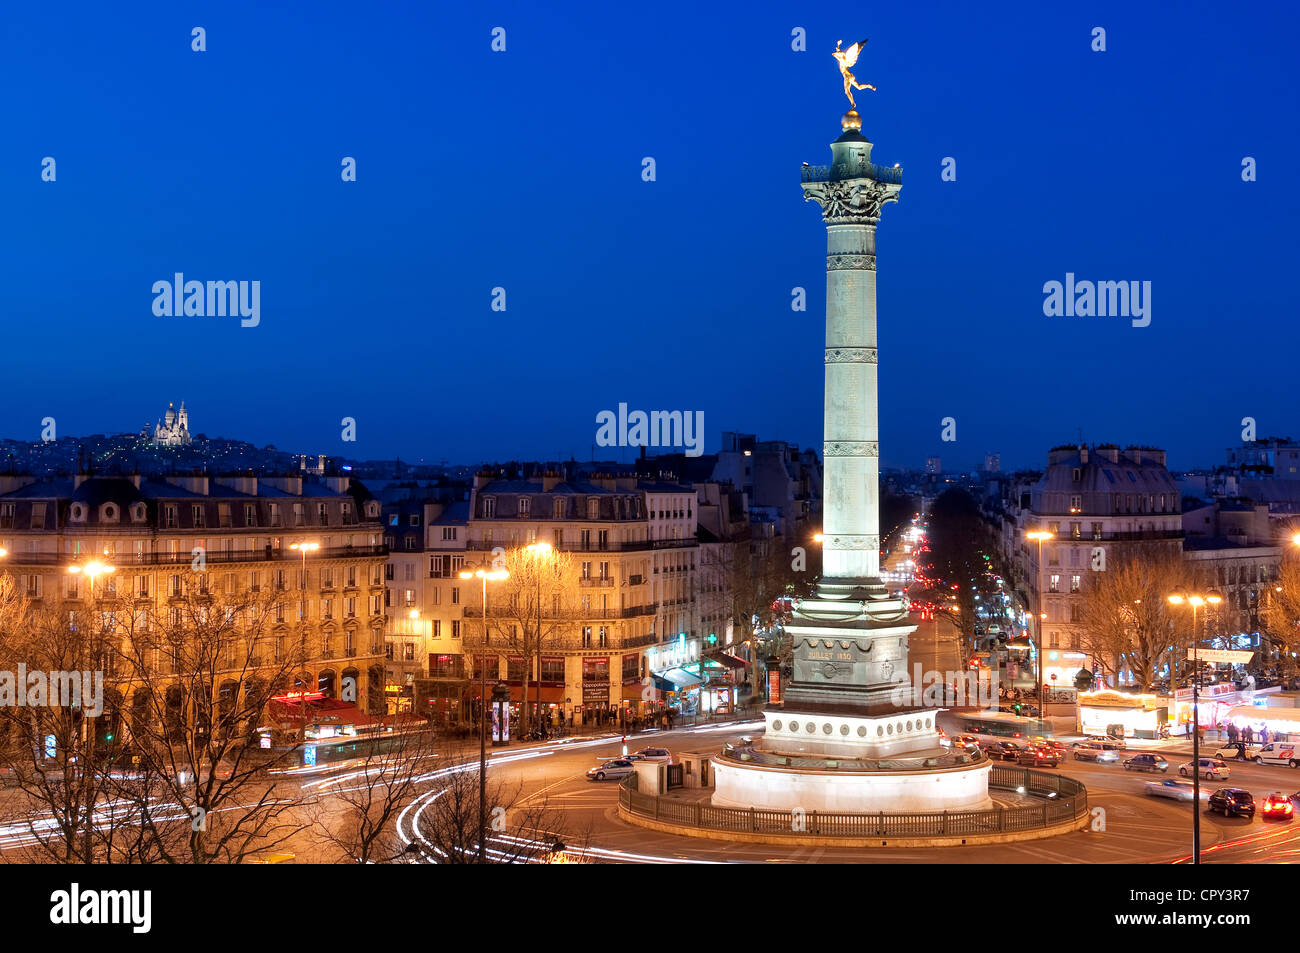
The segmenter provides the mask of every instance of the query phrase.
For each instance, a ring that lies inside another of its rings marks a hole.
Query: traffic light
[[[1022,703],[1016,702],[1013,706],[1014,712],[1016,715],[1020,715],[1022,710]]]

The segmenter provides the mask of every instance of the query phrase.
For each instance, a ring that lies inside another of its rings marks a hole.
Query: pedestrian
[[[1234,724],[1229,724],[1227,731],[1228,740],[1230,744],[1235,744],[1238,739],[1238,730]]]
[[[1252,744],[1254,739],[1254,733],[1251,726],[1247,725],[1244,729],[1243,734],[1243,739],[1246,744]]]
[[[1269,736],[1266,726],[1260,728],[1259,737],[1259,742],[1262,744],[1268,744]]]

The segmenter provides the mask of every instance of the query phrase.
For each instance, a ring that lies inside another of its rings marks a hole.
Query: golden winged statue
[[[836,48],[832,55],[836,60],[844,81],[844,91],[851,104],[852,108],[857,109],[852,89],[867,89],[875,91],[875,87],[870,84],[864,84],[858,83],[854,75],[850,70],[856,63],[868,40],[864,39],[845,49],[841,49],[842,40],[837,41]]]

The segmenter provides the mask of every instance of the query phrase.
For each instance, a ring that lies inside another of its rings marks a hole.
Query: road
[[[547,809],[563,816],[565,842],[573,846],[585,843],[591,859],[607,862],[826,863],[1184,863],[1190,854],[1191,805],[1147,796],[1144,783],[1166,775],[1147,775],[1124,770],[1122,766],[1069,762],[1058,770],[1088,785],[1090,806],[1104,809],[1104,830],[1079,832],[1041,840],[999,845],[935,849],[855,849],[820,847],[785,847],[688,838],[648,830],[623,822],[617,815],[617,781],[588,782],[583,773],[598,760],[621,754],[621,740],[587,741],[575,746],[540,745],[530,749],[531,757],[502,764],[495,770],[522,784],[525,799],[543,799]],[[1300,822],[1268,822],[1205,814],[1202,820],[1203,863],[1274,862],[1292,860],[1300,853]],[[760,729],[756,722],[745,726],[642,734],[628,740],[632,750],[643,745],[662,745],[674,751],[711,749]],[[1233,764],[1230,784],[1251,790],[1258,799],[1275,789],[1292,793],[1300,786],[1300,771],[1284,767]],[[1183,759],[1167,755],[1173,777]],[[1225,782],[1204,782],[1211,791]]]

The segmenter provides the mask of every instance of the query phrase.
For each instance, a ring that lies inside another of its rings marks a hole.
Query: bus
[[[985,711],[969,713],[954,713],[950,716],[955,719],[958,725],[957,733],[974,736],[981,741],[995,741],[1008,740],[1023,744],[1026,740],[1038,737],[1049,738],[1053,737],[1050,724],[1041,720],[999,711]]]

